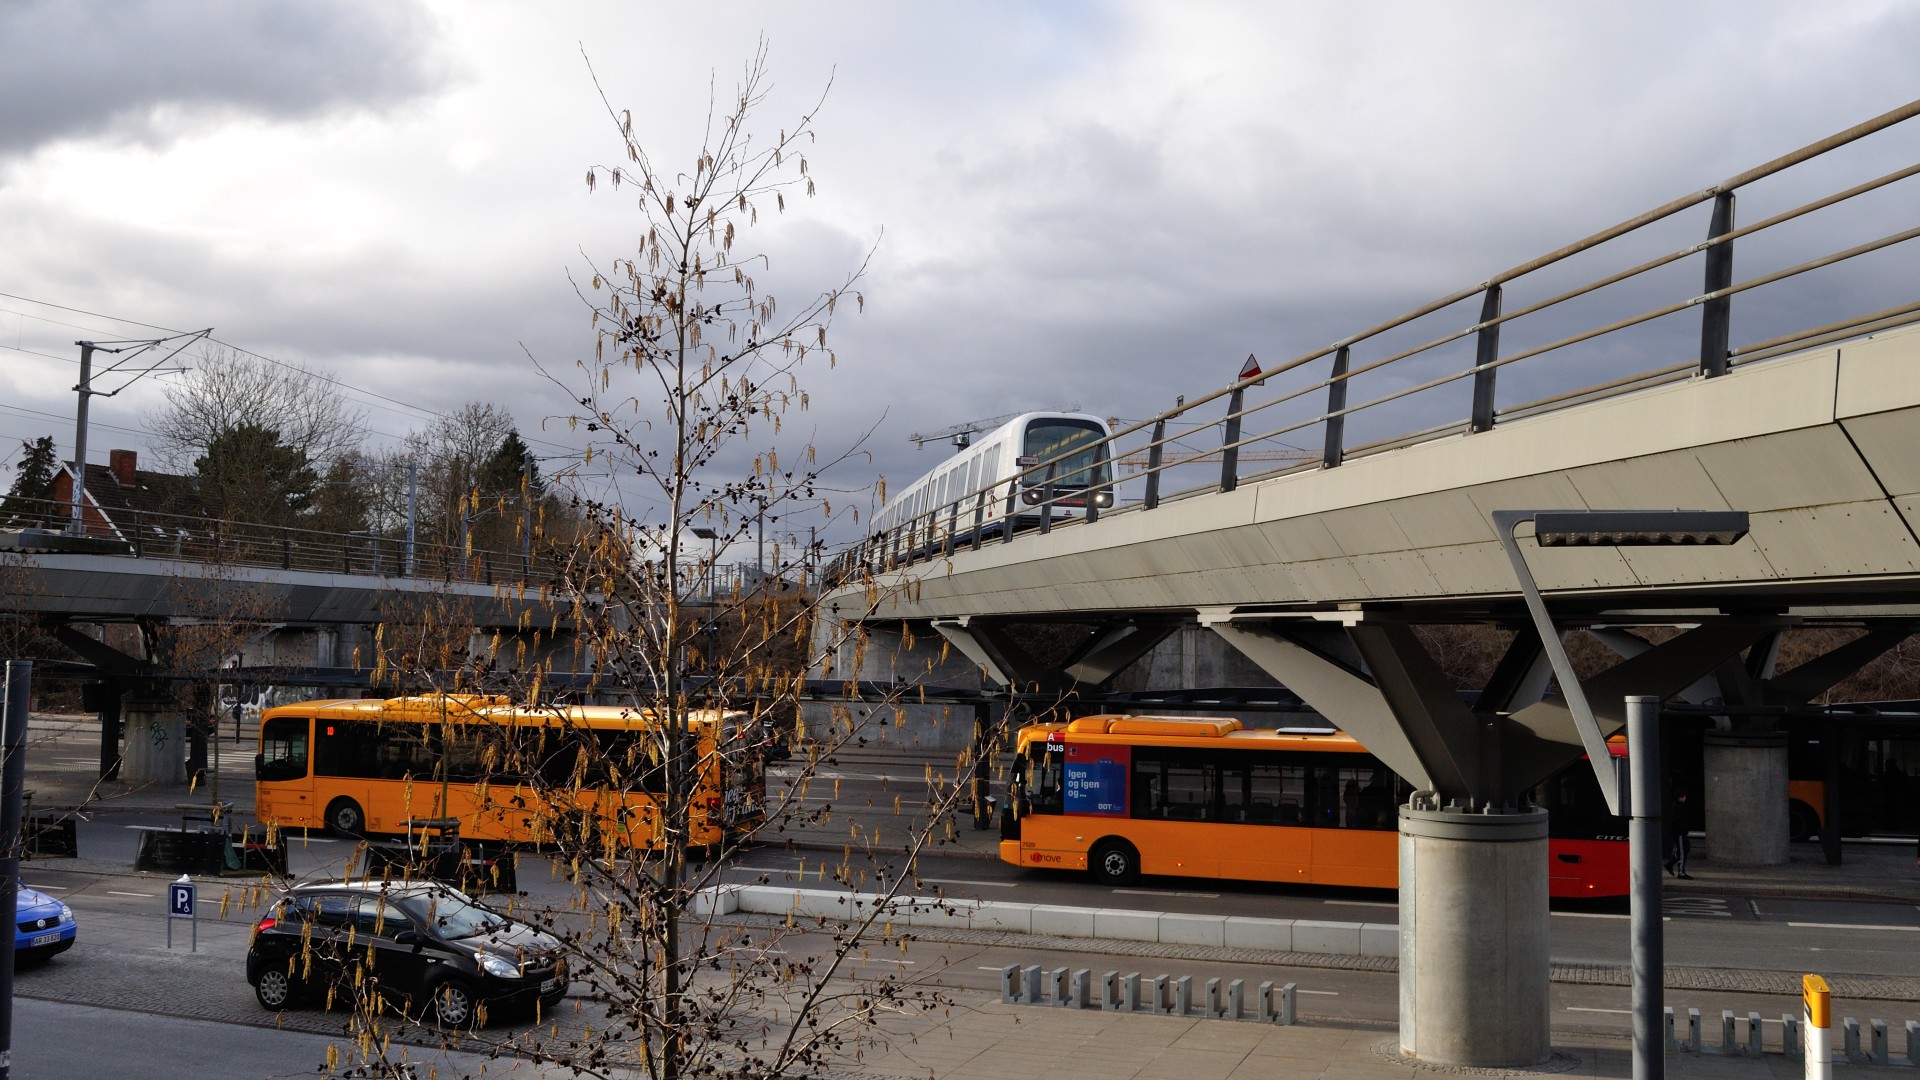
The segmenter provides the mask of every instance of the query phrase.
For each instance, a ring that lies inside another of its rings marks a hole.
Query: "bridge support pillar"
[[[129,695],[124,702],[125,728],[125,745],[122,779],[130,783],[150,783],[164,785],[177,785],[185,783],[185,718],[170,698],[162,695]]]
[[[1542,810],[1479,813],[1437,807],[1430,793],[1420,793],[1399,812],[1400,1024],[1402,1052],[1426,1065],[1490,1068],[1528,1067],[1550,1057],[1547,814]]]
[[[1789,861],[1788,795],[1787,738],[1784,733],[1707,732],[1703,744],[1705,791],[1692,796],[1704,801],[1708,860],[1714,864],[1748,866],[1782,866]]]

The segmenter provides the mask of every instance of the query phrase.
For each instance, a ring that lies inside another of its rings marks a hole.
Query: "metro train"
[[[870,565],[920,556],[952,534],[956,543],[970,542],[977,522],[981,538],[1037,526],[1044,509],[1053,522],[1076,519],[1090,503],[1099,509],[1113,505],[1112,473],[1106,441],[1111,433],[1106,420],[1089,414],[1036,412],[1021,415],[973,439],[972,443],[903,489],[870,519],[865,549]],[[1051,482],[1055,501],[1042,507],[1046,485]]]

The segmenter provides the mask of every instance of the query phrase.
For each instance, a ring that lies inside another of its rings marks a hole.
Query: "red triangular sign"
[[[1260,376],[1262,372],[1254,355],[1250,354],[1238,375],[1238,379],[1244,380]]]

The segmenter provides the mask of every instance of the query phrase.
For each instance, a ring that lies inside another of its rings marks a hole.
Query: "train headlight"
[[[1041,493],[1036,489],[1028,489],[1023,494],[1024,501],[1029,504],[1037,504],[1041,498]]]
[[[1093,499],[1094,505],[1102,508],[1111,506],[1113,502],[1113,497],[1110,492],[1102,491],[1094,494]]]

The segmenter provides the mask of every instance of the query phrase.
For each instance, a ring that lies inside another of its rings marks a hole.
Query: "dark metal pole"
[[[1830,721],[1822,735],[1824,792],[1822,813],[1823,820],[1820,830],[1822,851],[1827,865],[1842,865],[1841,774],[1842,729]]]
[[[1228,415],[1226,419],[1223,439],[1222,472],[1219,490],[1223,493],[1237,489],[1237,468],[1245,387],[1236,387],[1230,392]]]
[[[1478,330],[1470,424],[1470,430],[1477,433],[1489,430],[1494,426],[1496,380],[1497,368],[1490,366],[1498,360],[1502,287],[1497,283],[1488,286],[1484,297]]]
[[[122,708],[124,688],[118,680],[108,679],[97,684],[99,696],[98,702],[101,727],[99,747],[99,775],[101,780],[115,780],[119,778],[122,756],[121,748]]]
[[[93,342],[82,341],[76,343],[81,347],[80,377],[75,389],[78,393],[76,421],[74,473],[71,497],[71,516],[67,531],[70,535],[84,535],[86,531],[83,506],[89,402],[91,394],[90,382],[92,358],[95,347]]]
[[[1663,851],[1659,697],[1639,695],[1626,697],[1629,777],[1630,920],[1633,1033],[1632,1080],[1663,1080],[1665,1047],[1662,1026],[1664,959],[1661,903]]]
[[[1339,466],[1343,460],[1344,427],[1348,385],[1347,375],[1350,358],[1349,346],[1342,345],[1336,350],[1328,387],[1328,414],[1325,431],[1325,445],[1323,453],[1323,465],[1328,468]]]
[[[1720,296],[1703,304],[1701,349],[1699,361],[1702,374],[1709,377],[1724,375],[1729,369],[1730,323],[1731,296]],[[1722,241],[1708,248],[1705,259],[1705,293],[1710,294],[1730,287],[1733,282],[1733,253],[1731,241]],[[1710,241],[1722,237],[1734,230],[1735,194],[1731,189],[1716,194],[1710,225]]]
[[[1148,451],[1146,486],[1144,501],[1144,508],[1150,510],[1156,508],[1159,502],[1160,475],[1163,457],[1163,442],[1165,437],[1166,421],[1162,418],[1154,424],[1151,444]]]
[[[0,768],[0,928],[14,927],[17,921],[24,771],[32,664],[27,661],[7,661],[5,668],[6,686],[0,713],[4,718],[4,732],[0,734],[0,752],[5,756]],[[0,936],[0,1080],[9,1080],[12,1043],[15,953],[15,931],[7,929]]]

